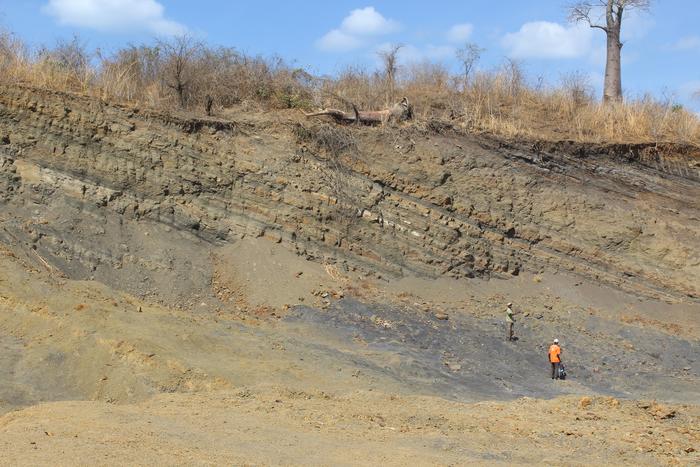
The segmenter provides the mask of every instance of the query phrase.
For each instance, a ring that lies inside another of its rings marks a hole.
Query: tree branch
[[[595,5],[591,2],[579,2],[569,7],[569,14],[568,19],[572,22],[584,22],[590,26],[588,27],[601,29],[607,33],[608,27],[595,23],[591,17],[592,10],[597,7],[602,5]]]

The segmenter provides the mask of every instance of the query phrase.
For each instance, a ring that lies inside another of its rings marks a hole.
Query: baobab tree
[[[607,50],[603,101],[608,102],[622,101],[621,69],[621,49],[623,45],[621,38],[621,29],[624,13],[632,9],[649,10],[651,0],[593,0],[589,1],[580,1],[569,7],[569,19],[574,22],[585,22],[592,28],[596,28],[605,32],[607,40]]]

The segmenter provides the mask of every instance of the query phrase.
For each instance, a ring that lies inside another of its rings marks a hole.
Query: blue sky
[[[601,31],[566,23],[565,0],[492,0],[430,1],[392,0],[363,2],[344,0],[329,1],[143,0],[0,0],[0,24],[34,45],[50,45],[60,38],[68,38],[77,33],[91,47],[108,51],[127,43],[137,43],[187,31],[212,44],[230,46],[251,54],[278,55],[320,74],[337,72],[347,65],[376,66],[376,50],[390,43],[405,44],[400,60],[405,64],[422,60],[440,61],[457,71],[454,49],[468,40],[486,48],[479,68],[492,68],[508,57],[520,59],[532,80],[542,77],[549,83],[556,82],[563,73],[576,70],[589,75],[591,84],[600,92],[604,65],[604,36]],[[667,96],[700,112],[700,100],[691,99],[692,91],[700,89],[700,0],[656,0],[650,14],[632,14],[623,25],[623,85],[626,93],[636,96],[649,92],[658,97]]]

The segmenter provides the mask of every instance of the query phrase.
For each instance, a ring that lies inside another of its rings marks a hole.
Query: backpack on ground
[[[558,375],[559,379],[565,380],[566,378],[566,371],[564,366],[563,363],[560,363],[558,371]]]

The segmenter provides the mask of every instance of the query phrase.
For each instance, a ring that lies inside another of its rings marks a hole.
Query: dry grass
[[[413,105],[416,118],[426,122],[445,123],[472,132],[484,132],[511,138],[617,143],[670,142],[700,145],[700,121],[696,115],[673,103],[648,97],[629,99],[622,104],[602,105],[594,97],[584,78],[575,74],[564,77],[558,85],[530,84],[518,63],[510,61],[495,70],[473,74],[468,78],[451,74],[440,64],[425,63],[401,67],[395,83],[389,83],[384,73],[350,67],[333,78],[317,78],[276,58],[251,57],[229,48],[212,48],[188,38],[180,38],[168,43],[125,47],[109,57],[93,54],[77,39],[59,43],[52,49],[30,50],[12,33],[0,32],[0,82],[29,84],[33,86],[84,93],[105,99],[156,108],[170,109],[183,108],[196,113],[216,113],[240,104],[265,108],[291,108],[348,107],[350,102],[362,109],[378,109],[390,104],[388,96],[406,96]]]

